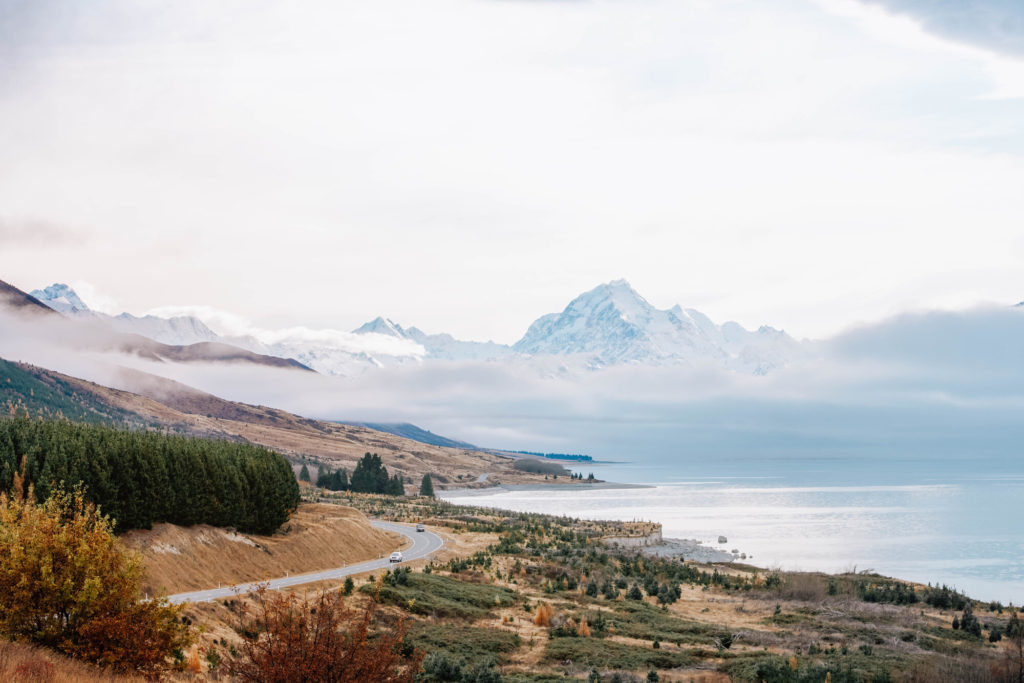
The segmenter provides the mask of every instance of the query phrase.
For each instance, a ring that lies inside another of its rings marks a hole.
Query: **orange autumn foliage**
[[[186,663],[185,670],[191,673],[202,673],[202,664],[200,659],[198,650],[193,650],[188,657]]]
[[[538,626],[549,627],[551,619],[554,615],[553,609],[546,603],[540,603],[537,607],[534,619],[534,624]]]
[[[239,680],[257,683],[289,683],[300,680],[327,683],[413,683],[421,668],[423,654],[403,647],[407,626],[405,620],[400,620],[394,630],[370,634],[376,603],[371,600],[362,611],[350,609],[338,593],[321,592],[313,599],[292,594],[269,593],[264,586],[255,594],[256,608],[253,617],[243,610],[236,629],[245,638],[237,656],[227,661],[228,672]]]
[[[589,626],[585,618],[581,620],[581,621],[579,626],[577,630],[578,635],[582,637],[591,637],[591,632]]]
[[[26,490],[22,478],[16,474],[12,494],[0,493],[0,636],[46,646],[87,661],[121,670],[154,672],[164,667],[173,650],[187,645],[191,637],[187,628],[176,621],[182,608],[168,605],[165,600],[141,601],[142,558],[125,548],[113,534],[111,522],[77,490],[70,494],[59,490],[37,506],[32,486]]]

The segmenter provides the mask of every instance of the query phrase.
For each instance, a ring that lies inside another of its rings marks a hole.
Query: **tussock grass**
[[[405,641],[418,649],[430,653],[441,652],[457,660],[461,660],[472,666],[490,660],[503,664],[506,655],[518,650],[521,644],[519,636],[515,633],[499,629],[416,622],[410,629]]]
[[[0,640],[0,681],[7,683],[35,683],[43,681],[47,683],[105,683],[110,682],[127,683],[145,680],[139,677],[116,675],[95,667],[66,658],[47,649],[29,645]]]
[[[519,602],[519,597],[515,592],[503,587],[464,582],[452,577],[434,574],[410,573],[405,585],[381,585],[377,600],[383,603],[395,605],[417,615],[475,620],[488,616],[494,608],[513,605]],[[377,588],[366,584],[359,590],[372,594]]]
[[[546,662],[557,664],[568,662],[602,668],[633,670],[646,668],[665,669],[688,666],[694,662],[694,657],[685,651],[671,651],[589,638],[564,637],[549,640],[543,658]]]

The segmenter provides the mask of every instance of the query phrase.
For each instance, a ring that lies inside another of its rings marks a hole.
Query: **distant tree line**
[[[566,460],[584,462],[593,462],[592,456],[581,454],[549,453],[544,453],[521,450],[509,451],[509,452],[517,454],[539,457],[550,459]]]
[[[339,469],[332,472],[321,465],[318,471],[317,485],[328,490],[337,491],[348,491],[364,493],[374,493],[390,495],[405,495],[404,485],[399,475],[390,476],[379,455],[366,453],[357,464],[350,478],[346,469]]]
[[[34,485],[36,499],[43,502],[55,488],[83,485],[86,497],[116,521],[118,531],[151,527],[154,522],[168,522],[181,525],[208,524],[258,533],[272,533],[284,523],[300,501],[298,485],[290,464],[282,455],[255,445],[169,435],[152,432],[120,430],[109,427],[17,418],[0,420],[0,490],[9,491],[23,457],[26,481]]]

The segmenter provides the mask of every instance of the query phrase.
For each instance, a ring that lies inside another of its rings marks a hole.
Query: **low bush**
[[[465,582],[454,578],[437,574],[412,573],[403,576],[404,584],[385,585],[377,586],[370,584],[362,586],[360,590],[371,595],[376,594],[378,602],[399,606],[414,614],[475,620],[484,617],[497,607],[515,605],[519,599],[516,593],[506,588]]]
[[[503,663],[506,655],[517,650],[521,645],[519,636],[513,632],[490,628],[416,622],[411,626],[405,641],[419,651],[444,654],[450,661],[466,664],[472,667],[492,662]]]
[[[621,617],[614,620],[615,634],[649,641],[658,640],[696,644],[713,644],[717,636],[721,636],[721,630],[711,625],[683,619],[643,602],[623,602],[615,604],[615,612]]]
[[[633,670],[644,668],[664,669],[687,666],[694,662],[694,658],[686,652],[635,646],[604,640],[596,640],[591,638],[568,637],[553,639],[548,642],[544,655],[544,660],[550,663],[570,662],[605,668]]]

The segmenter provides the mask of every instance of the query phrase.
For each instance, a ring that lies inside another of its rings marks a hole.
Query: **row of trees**
[[[155,521],[185,525],[205,523],[217,526],[230,526],[246,532],[271,533],[280,527],[301,500],[292,467],[283,456],[264,448],[248,444],[166,435],[152,432],[120,430],[102,426],[20,419],[0,419],[0,491],[10,490],[16,473],[23,464],[26,481],[34,486],[36,501],[44,501],[54,489],[82,486],[87,499],[96,504],[115,521],[119,531],[135,528],[150,528]]]
[[[404,484],[399,475],[390,476],[379,455],[366,453],[357,464],[350,478],[346,469],[340,469],[332,472],[321,465],[318,470],[317,485],[328,490],[339,491],[349,491],[363,493],[374,493],[390,495],[405,495]]]

